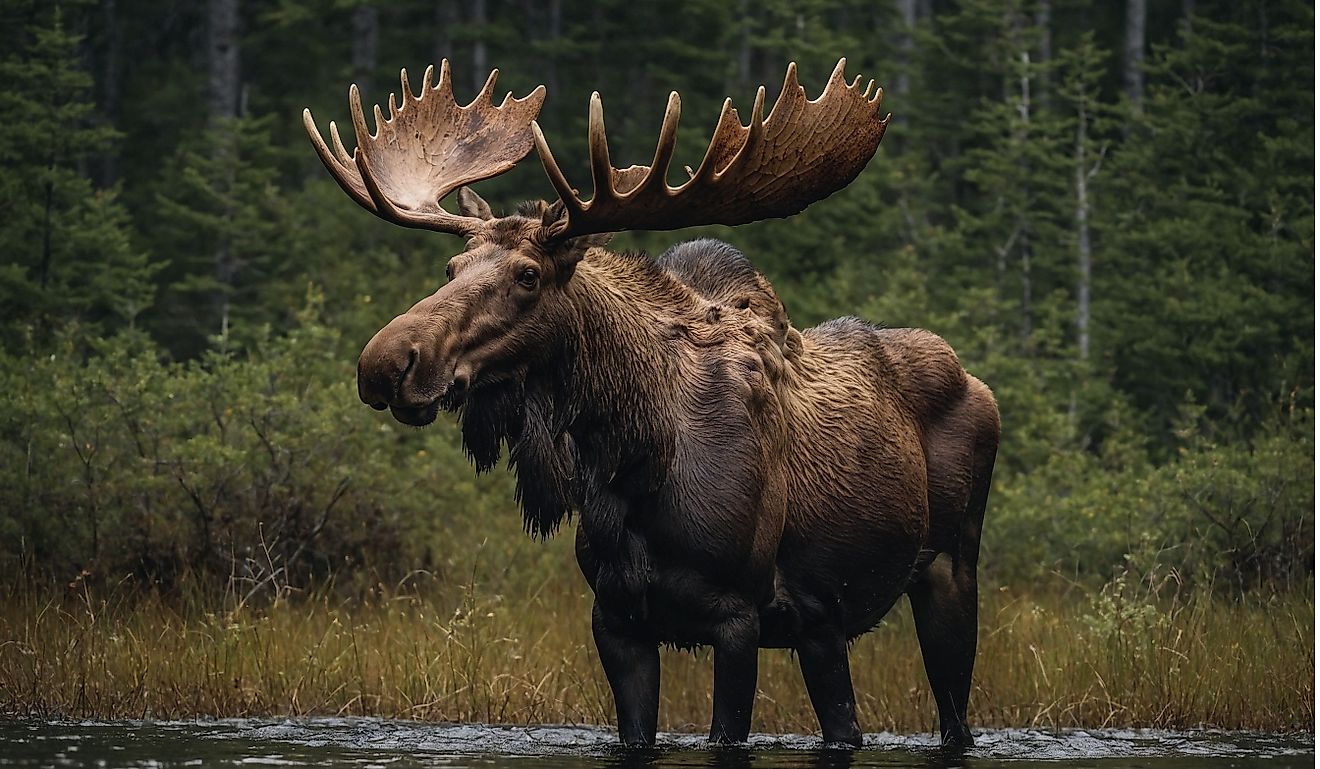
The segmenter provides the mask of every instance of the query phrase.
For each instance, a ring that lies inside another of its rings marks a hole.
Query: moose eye
[[[539,273],[534,268],[526,268],[519,273],[517,277],[517,282],[523,287],[529,289],[535,288],[539,280]]]

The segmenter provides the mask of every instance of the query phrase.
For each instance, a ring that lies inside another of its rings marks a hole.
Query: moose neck
[[[579,266],[569,286],[569,296],[579,321],[569,368],[574,379],[575,413],[570,429],[582,458],[608,474],[622,472],[641,455],[668,454],[677,415],[674,405],[683,381],[679,361],[673,351],[674,330],[683,326],[698,305],[691,291],[641,255],[617,254],[597,248]]]
[[[520,425],[509,424],[508,441],[527,529],[543,536],[552,533],[571,510],[580,510],[585,524],[595,522],[614,528],[621,514],[605,501],[653,493],[665,477],[672,456],[681,383],[680,363],[671,350],[675,331],[701,310],[692,292],[645,257],[591,249],[566,287],[561,341],[544,362],[529,369],[524,383]]]

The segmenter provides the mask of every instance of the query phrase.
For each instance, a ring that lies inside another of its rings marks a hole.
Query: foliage
[[[0,714],[42,718],[81,719],[348,715],[466,722],[609,724],[614,718],[612,702],[591,641],[588,590],[560,579],[494,595],[476,585],[492,576],[483,569],[472,580],[438,585],[423,578],[349,603],[324,590],[298,600],[258,606],[191,599],[180,602],[134,591],[132,583],[101,591],[79,581],[62,597],[11,589],[0,597],[0,634],[10,640],[0,648]],[[1045,728],[1108,727],[1262,729],[1305,732],[1314,721],[1314,615],[1310,589],[1231,601],[1205,591],[1155,592],[1138,581],[1111,584],[1096,598],[1039,586],[1028,592],[995,590],[982,597],[983,622],[971,708],[977,725]],[[933,709],[910,613],[902,606],[875,631],[857,640],[850,652],[860,720],[866,729],[904,733],[931,729]],[[795,660],[786,650],[761,650],[753,727],[756,732],[810,733],[818,727]],[[663,650],[661,725],[667,731],[694,731],[709,717],[710,652]]]
[[[20,350],[29,329],[71,324],[86,325],[86,332],[133,325],[140,313],[152,303],[159,266],[131,242],[130,221],[114,190],[96,189],[81,170],[90,158],[107,148],[117,134],[93,117],[94,107],[88,94],[93,77],[77,66],[75,57],[79,39],[68,31],[65,17],[58,7],[8,32],[22,43],[10,48],[0,62],[0,78],[6,85],[0,95],[0,162],[6,171],[0,178],[0,248],[5,256],[0,265],[1,345]]]
[[[1168,464],[1151,465],[1134,433],[1112,435],[1101,454],[1062,451],[1043,461],[1035,471],[998,482],[985,533],[986,569],[1005,578],[1039,578],[1057,572],[1075,579],[1106,578],[1116,570],[1134,567],[1139,573],[1159,574],[1171,568],[1182,578],[1239,590],[1266,584],[1301,584],[1312,572],[1314,533],[1314,417],[1310,412],[1294,414],[1250,441],[1221,445],[1197,435]]]
[[[335,332],[308,322],[285,335],[259,341],[243,359],[219,351],[187,364],[162,364],[157,351],[139,335],[126,334],[103,341],[97,354],[81,365],[69,343],[40,360],[6,360],[0,422],[0,508],[11,512],[0,519],[0,554],[15,565],[25,560],[49,572],[104,577],[131,574],[168,587],[187,574],[222,576],[262,593],[356,570],[399,576],[397,564],[448,572],[445,549],[483,535],[483,518],[509,507],[507,483],[474,483],[452,429],[396,433],[376,420],[362,420],[354,402],[351,367],[338,355]]]
[[[353,206],[327,177],[302,136],[301,107],[347,126],[343,84],[358,78],[368,101],[384,101],[392,72],[450,55],[461,99],[477,91],[480,60],[502,68],[502,86],[522,94],[544,80],[551,92],[539,120],[572,181],[586,183],[586,94],[598,88],[608,105],[613,157],[622,164],[649,159],[667,91],[685,96],[676,164],[697,164],[725,93],[745,109],[760,81],[774,98],[785,61],[796,60],[810,97],[838,59],[886,86],[894,121],[875,161],[849,188],[791,220],[697,231],[731,240],[770,275],[799,327],[845,313],[894,326],[925,326],[946,337],[998,397],[1005,430],[985,533],[986,572],[1007,583],[1055,572],[1099,586],[1126,569],[1240,590],[1268,583],[1298,584],[1313,572],[1314,244],[1314,11],[1306,2],[1197,2],[1194,16],[1152,10],[1141,109],[1119,95],[1123,29],[1080,4],[1015,0],[935,0],[908,27],[897,3],[688,0],[673,7],[608,0],[600,3],[241,2],[242,116],[208,115],[205,6],[137,0],[106,4],[0,0],[0,165],[0,553],[26,570],[62,578],[135,574],[170,585],[188,574],[283,588],[364,568],[400,575],[416,567],[463,572],[483,539],[509,572],[529,579],[557,555],[513,556],[518,527],[503,473],[475,481],[449,428],[409,432],[356,405],[350,362],[372,332],[437,285],[456,243],[383,223]],[[499,210],[550,189],[534,161],[480,187]],[[656,252],[675,242],[673,234],[623,234],[617,244]],[[359,8],[376,15],[375,27],[347,23]],[[1081,271],[1084,217],[1092,277]],[[1083,294],[1090,295],[1088,341],[1083,343]]]

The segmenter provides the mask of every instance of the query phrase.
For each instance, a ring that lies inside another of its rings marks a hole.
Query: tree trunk
[[[112,126],[117,125],[119,115],[121,91],[121,67],[122,35],[117,10],[117,0],[103,0],[102,7],[104,30],[106,36],[101,64],[101,110]],[[112,149],[104,153],[100,159],[99,184],[103,187],[112,187],[118,178],[118,152]]]
[[[360,5],[354,10],[351,21],[352,33],[351,62],[353,73],[353,78],[363,93],[370,94],[374,93],[372,86],[372,77],[376,69],[379,31],[379,15],[377,7],[373,5]]]
[[[225,124],[238,117],[240,102],[239,13],[238,0],[208,0],[208,114],[214,139],[212,152],[220,161],[221,174],[231,174],[233,166],[232,155],[236,150],[232,127]],[[222,231],[215,245],[214,259],[216,279],[221,286],[228,287],[233,284],[236,266],[228,236]],[[222,289],[214,293],[212,301],[219,320],[219,335],[227,339],[230,323],[230,292]],[[216,180],[222,199],[228,196],[233,179],[228,176]],[[222,213],[227,220],[233,213],[227,210]]]
[[[904,108],[895,118],[899,126],[906,126],[908,122],[906,103],[906,98],[910,91],[910,72],[914,64],[914,32],[917,20],[917,0],[896,0],[900,19],[900,28],[898,44],[898,55],[899,65],[893,87]]]
[[[1031,262],[1032,257],[1031,230],[1026,210],[1019,213],[1020,245],[1021,317],[1021,333],[1024,349],[1029,348],[1033,325],[1033,308]],[[1020,53],[1018,112],[1022,122],[1022,126],[1019,141],[1023,147],[1030,138],[1028,128],[1031,116],[1030,54],[1024,48]],[[1025,157],[1021,162],[1025,165]]]
[[[741,94],[751,89],[752,57],[752,25],[753,17],[749,0],[739,0],[738,12],[739,26],[739,46],[737,60],[737,67],[738,79],[732,91]]]
[[[1147,6],[1146,0],[1127,0],[1126,8],[1125,39],[1123,62],[1123,75],[1124,91],[1135,112],[1141,112],[1144,85],[1144,75],[1142,67],[1144,62],[1144,52],[1146,41],[1146,28]]]
[[[238,0],[208,0],[208,65],[208,100],[209,116],[212,125],[225,118],[238,116],[240,81],[239,36],[239,17]]]
[[[1035,14],[1034,23],[1039,35],[1037,51],[1037,61],[1041,65],[1040,76],[1040,84],[1037,90],[1037,100],[1043,110],[1048,110],[1050,106],[1050,72],[1048,66],[1052,58],[1052,36],[1051,32],[1052,18],[1052,11],[1051,0],[1039,0]]]
[[[455,56],[451,34],[451,29],[458,19],[457,10],[453,0],[436,0],[433,17],[435,33],[433,55],[433,63],[438,68],[442,60],[448,60],[452,63]]]
[[[1024,351],[1030,353],[1032,346],[1031,337],[1033,330],[1032,261],[1032,252],[1031,241],[1024,224],[1024,231],[1021,237],[1020,262],[1021,300],[1022,311],[1020,332]]]
[[[551,53],[545,63],[546,82],[549,93],[560,93],[558,71],[558,61],[559,55],[557,43],[562,37],[563,0],[551,0],[549,10],[549,18],[547,27],[548,37],[552,44]]]
[[[1090,211],[1089,194],[1089,181],[1094,170],[1087,167],[1087,150],[1089,118],[1085,97],[1078,101],[1077,123],[1075,141],[1075,180],[1076,210],[1075,215],[1078,256],[1077,309],[1076,321],[1078,357],[1084,363],[1089,360],[1090,337],[1089,332],[1092,259],[1091,233],[1089,226]]]
[[[487,19],[487,9],[486,0],[471,0],[470,7],[469,23],[475,30],[472,52],[472,79],[474,93],[479,92],[489,75],[487,45],[485,39]]]

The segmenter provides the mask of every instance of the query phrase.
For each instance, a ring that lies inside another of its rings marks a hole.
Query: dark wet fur
[[[706,239],[680,244],[653,259],[595,248],[598,242],[539,242],[545,205],[534,205],[491,226],[488,245],[473,253],[489,270],[508,254],[532,255],[558,276],[528,320],[508,333],[532,335],[497,382],[475,382],[462,408],[463,444],[479,471],[491,469],[507,449],[527,530],[547,537],[575,512],[578,563],[596,595],[592,631],[615,698],[623,742],[647,744],[655,738],[659,646],[715,646],[715,690],[711,737],[720,742],[745,740],[750,721],[758,646],[794,649],[828,742],[860,742],[847,657],[848,642],[875,625],[905,592],[910,596],[945,743],[969,744],[966,710],[976,635],[976,569],[981,525],[998,438],[998,414],[988,388],[965,373],[949,346],[928,331],[880,328],[847,317],[799,333],[766,278],[735,248]]]

